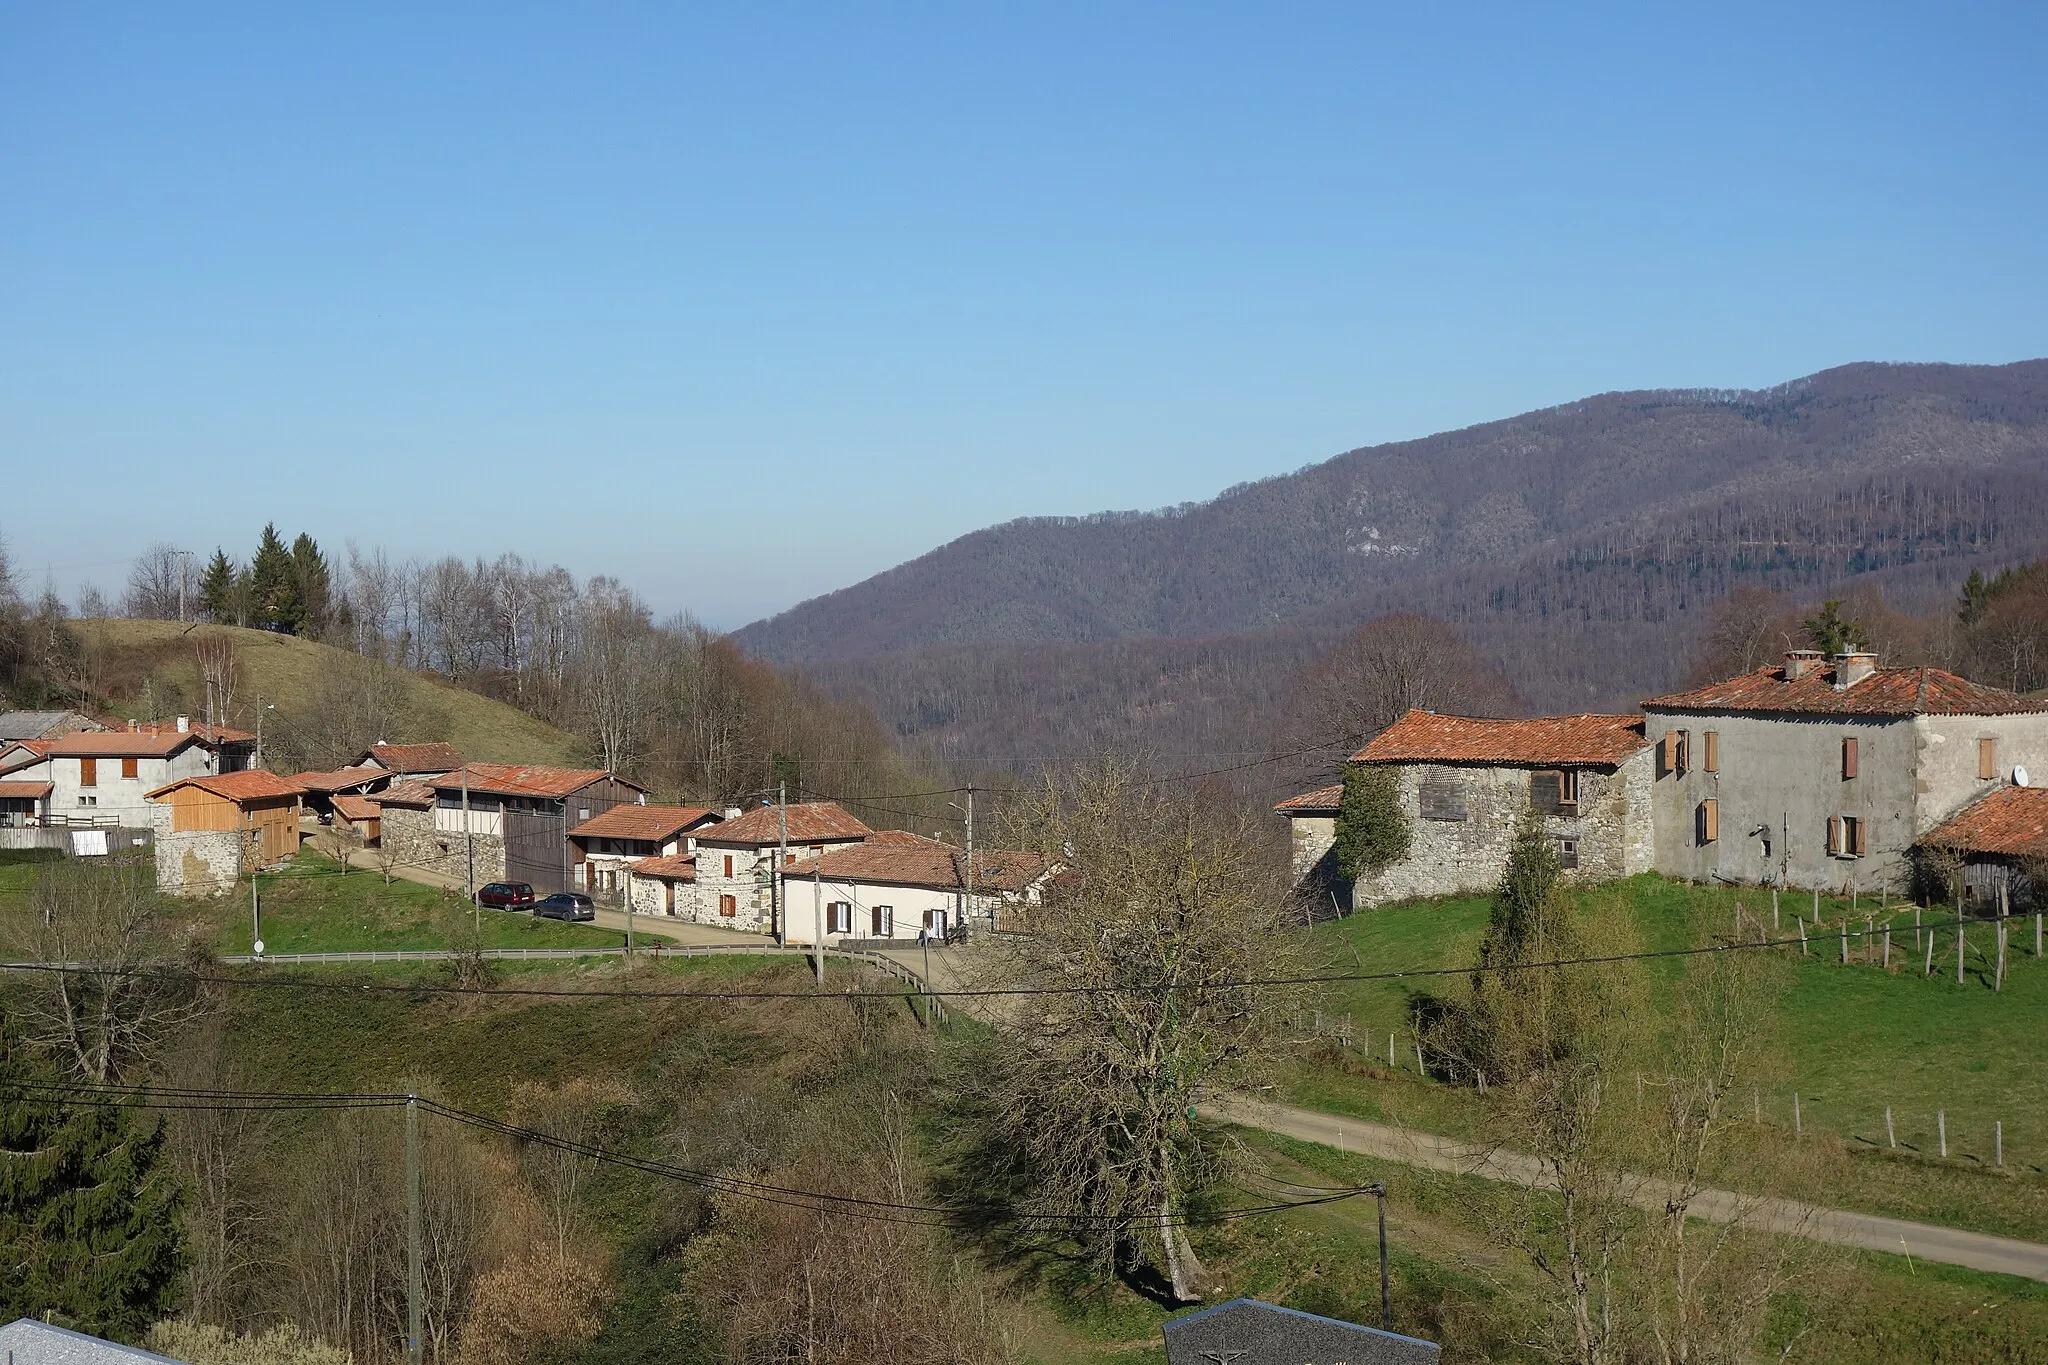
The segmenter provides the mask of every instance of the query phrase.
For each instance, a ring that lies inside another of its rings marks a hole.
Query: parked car
[[[476,893],[476,903],[483,907],[513,910],[525,909],[533,906],[535,901],[533,889],[528,883],[494,882],[484,886]]]
[[[595,905],[590,897],[580,893],[561,892],[549,895],[533,905],[534,916],[569,921],[590,921],[595,919]]]

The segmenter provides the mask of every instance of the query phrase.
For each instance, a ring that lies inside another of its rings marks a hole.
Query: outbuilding
[[[264,770],[246,770],[235,773],[186,777],[147,793],[151,803],[159,889],[185,894],[216,895],[248,871],[289,859],[298,850],[301,788],[285,779]]]

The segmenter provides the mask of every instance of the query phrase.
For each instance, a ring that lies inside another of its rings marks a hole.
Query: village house
[[[393,772],[377,767],[347,767],[329,771],[303,771],[289,775],[288,779],[303,788],[305,809],[324,823],[331,823],[335,816],[337,799],[343,796],[362,798],[383,790],[392,783],[396,776]]]
[[[105,731],[107,726],[79,712],[67,710],[47,710],[31,711],[19,710],[0,713],[0,745],[19,740],[37,740],[54,739],[80,731]]]
[[[412,783],[401,783],[379,794],[381,846],[385,854],[399,862],[478,884],[502,880],[528,883],[540,894],[577,889],[580,857],[569,831],[616,805],[645,803],[646,789],[606,771],[472,762],[422,783],[433,793],[432,804],[422,807],[407,799]]]
[[[696,858],[694,854],[677,854],[642,858],[628,864],[623,896],[631,914],[697,918]]]
[[[338,835],[353,839],[361,848],[370,849],[380,847],[382,806],[369,796],[344,793],[331,796],[332,827]]]
[[[774,933],[779,932],[776,871],[779,857],[784,866],[866,839],[875,832],[834,802],[812,802],[779,806],[765,805],[732,815],[722,823],[697,831],[691,918],[728,928]]]
[[[1031,853],[977,850],[970,865],[965,850],[943,842],[894,831],[879,831],[857,844],[843,845],[783,867],[783,902],[788,906],[784,942],[838,946],[879,941],[917,941],[921,935],[940,944],[971,932],[1013,927],[1006,912],[1039,902],[1047,868],[1043,859]]]
[[[1657,744],[1654,801],[1657,871],[1680,878],[1784,885],[1828,891],[1907,889],[1912,878],[1911,851],[1919,840],[1971,801],[2013,780],[2017,768],[2048,772],[2048,699],[2029,699],[1928,667],[1880,667],[1872,654],[1859,652],[1830,657],[1799,649],[1775,665],[1708,686],[1645,701],[1647,731]]]
[[[381,741],[355,757],[347,766],[351,768],[374,768],[401,778],[432,779],[453,772],[462,767],[465,760],[452,744],[437,742],[394,745]]]
[[[1498,885],[1523,811],[1536,810],[1568,876],[1600,881],[1651,870],[1655,841],[1651,820],[1652,753],[1639,716],[1579,715],[1513,720],[1474,718],[1411,710],[1352,757],[1351,762],[1392,769],[1396,800],[1411,833],[1407,857],[1358,879],[1350,888],[1351,905],[1363,907],[1406,898],[1479,892]],[[1294,825],[1294,865],[1307,893],[1343,897],[1342,879],[1330,865],[1339,787],[1326,787],[1277,805]]]
[[[203,774],[181,778],[149,792],[158,889],[177,894],[210,896],[223,893],[249,871],[289,859],[299,848],[300,789],[289,781],[263,770],[245,770],[222,775]]]
[[[1921,849],[1944,852],[1958,861],[1965,906],[2000,912],[2039,913],[2048,908],[2048,788],[2005,784],[1991,789],[1921,838]]]
[[[607,901],[623,901],[629,888],[632,865],[640,860],[686,857],[695,849],[691,832],[722,821],[724,813],[712,808],[649,804],[615,805],[573,828],[568,834],[576,853],[580,890]]]
[[[48,813],[48,802],[55,785],[48,781],[0,779],[0,829],[20,829],[41,827]]]
[[[44,825],[147,830],[152,827],[151,790],[185,777],[236,772],[249,767],[255,736],[225,727],[194,725],[181,716],[173,727],[131,722],[126,729],[79,730],[51,739],[14,742],[0,756],[0,775],[13,782],[49,782],[40,820]]]

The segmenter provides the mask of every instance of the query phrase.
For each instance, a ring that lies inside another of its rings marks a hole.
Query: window
[[[734,877],[734,856],[729,854],[724,856],[723,861],[723,875],[728,878]]]
[[[132,780],[138,778],[138,759],[134,757],[126,757],[121,760],[121,778]]]
[[[719,916],[729,918],[736,917],[737,913],[736,896],[728,894],[721,894],[718,900]]]
[[[1865,856],[1867,849],[1866,839],[1867,825],[1863,819],[1855,817],[1845,817],[1845,833],[1848,842],[1850,855],[1857,857]]]
[[[1978,779],[1983,780],[1995,779],[1998,770],[1997,755],[1997,739],[1990,737],[1984,737],[1977,740],[1978,758]]]
[[[1713,730],[1703,731],[1702,740],[1702,755],[1701,770],[1710,773],[1717,773],[1719,769],[1718,740],[1718,732]]]
[[[1841,755],[1841,773],[1843,780],[1855,779],[1858,775],[1859,747],[1857,737],[1846,737],[1842,740]]]
[[[1577,814],[1579,775],[1576,769],[1555,771],[1539,771],[1531,774],[1531,804],[1538,812],[1549,815],[1573,815]]]
[[[873,936],[879,938],[893,937],[893,907],[886,905],[877,905],[871,909],[871,924]]]
[[[1867,824],[1861,817],[1837,816],[1828,819],[1827,853],[1831,856],[1844,857],[1861,857],[1867,854]]]
[[[1685,730],[1667,731],[1662,742],[1662,765],[1667,772],[1681,775],[1691,768],[1690,734]]]
[[[1696,809],[1696,842],[1701,845],[1711,844],[1718,840],[1718,799],[1708,798],[1701,801]]]
[[[80,760],[80,785],[90,787],[96,785],[97,777],[97,762],[95,758],[87,757]]]
[[[1464,821],[1467,817],[1465,794],[1461,783],[1454,775],[1438,772],[1424,777],[1419,788],[1419,809],[1422,819],[1440,821]]]
[[[847,902],[832,902],[827,904],[827,932],[835,934],[850,934],[852,930],[852,905]]]
[[[797,860],[797,854],[793,853],[785,853],[785,866],[790,866],[795,864]]]
[[[931,937],[943,937],[946,929],[946,917],[944,909],[927,909],[923,916],[923,928]]]
[[[1575,869],[1579,867],[1579,841],[1575,838],[1561,838],[1558,842],[1560,868],[1568,870]]]

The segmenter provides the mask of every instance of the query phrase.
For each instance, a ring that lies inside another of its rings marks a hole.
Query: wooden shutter
[[[1562,814],[1564,803],[1564,774],[1559,771],[1538,771],[1531,774],[1530,781],[1531,805],[1537,812],[1548,815]]]
[[[134,757],[126,757],[121,760],[121,776],[125,779],[136,779],[138,775],[138,759]]]
[[[736,905],[736,897],[729,894],[719,896],[719,914],[723,917],[736,917],[737,910]]]
[[[884,907],[878,905],[871,908],[871,936],[879,938],[883,935],[883,923]]]
[[[1996,738],[1980,738],[1977,743],[1978,747],[1978,776],[1980,780],[1989,780],[1995,778],[1997,771]]]
[[[1708,730],[1703,732],[1702,765],[1703,772],[1716,773],[1719,767],[1718,744],[1718,731]]]
[[[80,784],[87,787],[96,786],[97,774],[97,765],[96,758],[85,757],[80,759]]]
[[[1442,821],[1464,821],[1467,817],[1466,798],[1459,778],[1447,773],[1433,773],[1423,779],[1418,790],[1419,812],[1423,819]]]
[[[1826,853],[1833,855],[1839,854],[1842,850],[1842,823],[1840,817],[1829,816],[1827,822]]]
[[[1849,852],[1855,856],[1864,856],[1867,852],[1867,822],[1859,818],[1848,819],[1847,826],[1849,836]]]
[[[733,877],[734,873],[734,860],[732,855],[729,854],[724,856],[723,863],[724,870],[723,875],[727,878]]]
[[[1854,737],[1845,737],[1842,741],[1842,754],[1841,758],[1842,776],[1844,780],[1857,778],[1859,751],[1858,740]]]
[[[1718,838],[1718,801],[1714,797],[1702,800],[1698,808],[1697,825],[1699,840],[1701,844],[1714,843]]]

